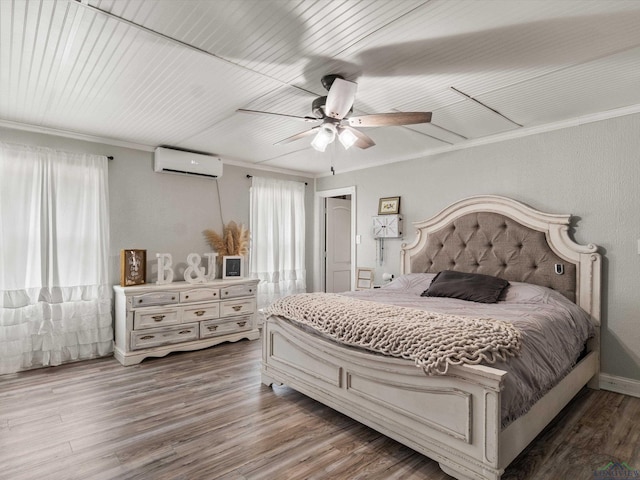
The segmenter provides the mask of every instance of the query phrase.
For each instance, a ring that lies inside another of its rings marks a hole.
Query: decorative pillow
[[[445,270],[438,273],[427,290],[425,290],[420,296],[447,297],[483,303],[496,303],[503,291],[510,284],[507,280],[483,274],[458,272],[456,271]]]

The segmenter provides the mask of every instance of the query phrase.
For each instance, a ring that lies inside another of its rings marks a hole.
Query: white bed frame
[[[307,332],[278,317],[268,317],[264,325],[263,337],[262,380],[265,385],[284,384],[319,401],[437,461],[444,472],[460,480],[499,480],[505,469],[579,391],[586,384],[596,389],[599,370],[599,333],[588,343],[588,353],[563,380],[535,404],[529,412],[502,429],[501,424],[501,392],[506,371],[480,365],[451,366],[446,376],[426,376],[412,361],[371,354],[342,346]],[[429,220],[414,224],[418,229],[415,241],[409,245],[403,245],[401,272],[410,274],[411,258],[423,249],[430,232],[435,232],[463,215],[476,212],[495,212],[510,218],[530,228],[544,233],[551,249],[564,260],[576,266],[576,302],[600,324],[600,256],[595,245],[579,246],[568,235],[570,216],[542,213],[511,199],[495,196],[476,196],[457,202]]]

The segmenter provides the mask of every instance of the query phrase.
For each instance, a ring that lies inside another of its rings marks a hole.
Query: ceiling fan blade
[[[356,129],[349,126],[339,126],[338,129],[338,133],[340,133],[344,130],[351,132],[356,138],[355,142],[352,144],[359,148],[364,149],[371,147],[375,145],[373,139],[364,133]]]
[[[374,114],[352,117],[346,119],[350,126],[361,127],[397,126],[413,124],[427,123],[431,122],[432,112],[393,112],[389,113]]]
[[[322,120],[317,118],[308,116],[302,117],[293,115],[285,114],[270,112],[259,111],[255,110],[242,109],[238,109],[235,111],[242,113],[246,113],[262,115],[279,116],[291,118],[301,120],[307,122],[316,122]]]
[[[354,102],[357,89],[357,84],[340,78],[336,78],[333,83],[328,93],[325,108],[325,115],[337,119],[343,119],[352,108]]]
[[[286,144],[317,133],[318,129],[320,129],[320,126],[317,126],[310,129],[286,138],[275,143],[274,145],[279,145]]]

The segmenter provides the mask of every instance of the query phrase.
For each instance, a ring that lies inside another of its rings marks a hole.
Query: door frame
[[[325,235],[325,199],[329,197],[336,197],[350,194],[351,201],[351,285],[353,291],[354,286],[356,267],[356,220],[357,218],[356,187],[354,186],[340,188],[321,191],[316,192],[314,200],[315,219],[314,232],[314,250],[316,253],[314,256],[314,291],[320,292],[324,291],[325,273],[326,275],[324,257],[326,240]]]

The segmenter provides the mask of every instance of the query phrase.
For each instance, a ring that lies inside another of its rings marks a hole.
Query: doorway
[[[341,197],[326,197],[325,203],[325,293],[337,293],[351,290],[351,199],[349,195]]]
[[[316,192],[316,235],[314,235],[316,255],[314,266],[315,275],[314,282],[314,291],[333,292],[352,290],[355,276],[356,254],[355,236],[356,232],[356,197],[355,186]]]

